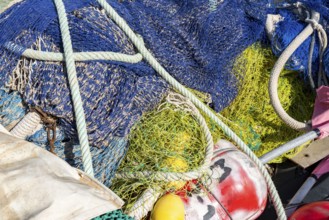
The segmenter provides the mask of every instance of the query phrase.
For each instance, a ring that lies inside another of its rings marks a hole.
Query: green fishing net
[[[110,212],[94,218],[91,220],[133,220],[135,219],[131,217],[126,215],[120,210],[116,210],[111,212]]]

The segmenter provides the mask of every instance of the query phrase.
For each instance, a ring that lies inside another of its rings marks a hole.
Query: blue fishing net
[[[95,178],[96,178],[104,184],[109,186],[111,182],[111,177],[113,177],[115,173],[116,169],[120,163],[127,150],[127,139],[125,138],[116,137],[109,140],[109,144],[100,148],[94,147],[91,148],[91,153],[93,160],[93,165]],[[56,155],[62,158],[72,166],[77,168],[83,170],[82,155],[81,151],[80,146],[73,141],[67,138],[64,133],[60,128],[56,128],[56,140],[54,144],[55,147],[54,152]],[[47,132],[45,128],[42,128],[27,138],[27,140],[34,143],[47,150],[50,150],[50,148],[47,137]]]
[[[241,76],[232,75],[232,67],[235,57],[250,45],[264,36],[264,26],[266,15],[269,11],[268,2],[263,0],[231,0],[227,1],[185,0],[137,0],[135,1],[108,1],[127,22],[135,32],[142,36],[146,46],[169,72],[185,86],[211,94],[214,108],[217,112],[227,106],[237,94]],[[52,0],[25,0],[15,5],[0,15],[0,87],[18,91],[27,107],[39,107],[46,113],[58,119],[58,135],[55,152],[74,166],[81,168],[81,153],[78,146],[74,115],[64,62],[42,61],[20,57],[27,48],[44,51],[63,52],[62,44],[56,10]],[[97,177],[103,181],[112,177],[127,148],[127,136],[131,128],[144,112],[151,110],[159,103],[169,89],[169,85],[144,61],[134,64],[112,61],[99,61],[76,62],[77,72],[86,118],[88,134]],[[64,0],[68,18],[74,52],[99,51],[110,51],[133,55],[138,52],[127,37],[102,10],[96,1],[90,0],[72,1]],[[46,132],[41,130],[27,139],[47,148]]]
[[[271,42],[272,50],[276,56],[280,56],[281,54],[286,48],[295,38],[308,24],[304,21],[300,20],[298,16],[290,10],[279,10],[280,17],[282,15],[282,20],[276,24],[275,32],[273,32],[273,37],[271,38]],[[297,71],[306,72],[308,65],[308,60],[309,52],[311,41],[311,37],[309,37],[293,54],[289,60],[286,65],[286,69],[294,70]],[[317,60],[318,56],[319,44],[317,39],[316,41],[316,45],[314,49],[312,62],[315,63]]]
[[[279,56],[291,42],[308,24],[304,20],[304,18],[299,15],[294,11],[290,9],[279,9],[275,12],[282,17],[280,22],[276,24],[271,41],[272,49],[275,55]],[[308,58],[310,49],[311,41],[311,37],[309,37],[293,54],[289,60],[286,65],[286,69],[296,70],[301,71],[304,75],[306,79],[307,77]],[[276,6],[281,6],[285,3],[294,3],[299,2],[303,4],[307,9],[313,10],[320,13],[320,19],[319,23],[323,26],[326,32],[328,33],[329,10],[329,2],[324,0],[306,0],[298,1],[294,0],[292,1],[282,1]],[[312,74],[314,79],[318,78],[317,77],[317,73],[319,69],[319,46],[320,44],[318,38],[316,37],[315,45],[312,58]],[[326,51],[324,59],[324,67],[328,75],[328,54]]]
[[[308,7],[320,13],[322,17],[322,24],[327,33],[328,35],[329,33],[329,23],[328,25],[329,19],[329,1],[325,0],[317,0],[313,1],[309,0],[310,1],[303,1],[304,4]],[[325,53],[323,61],[324,65],[324,70],[328,78],[329,76],[329,53],[328,48],[325,52]]]
[[[26,107],[24,107],[21,96],[15,91],[11,91],[11,92],[6,89],[2,88],[1,90],[0,88],[0,124],[8,128],[12,128],[19,121],[23,118],[26,113]]]
[[[184,1],[175,1],[161,0],[159,1],[124,1],[123,3],[129,11],[132,16],[138,19],[130,20],[128,18],[128,23],[143,37],[146,44],[165,67],[175,78],[188,87],[211,94],[213,102],[213,106],[216,111],[220,111],[230,103],[236,95],[239,81],[231,72],[234,58],[250,45],[261,38],[264,32],[264,23],[269,9],[266,1],[242,1],[238,0],[228,1],[217,1],[218,3],[214,11],[210,5],[209,1],[204,0]]]

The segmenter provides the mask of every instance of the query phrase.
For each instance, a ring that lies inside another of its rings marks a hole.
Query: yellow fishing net
[[[205,137],[200,128],[200,126],[191,113],[183,110],[177,106],[164,101],[157,109],[151,112],[144,114],[140,122],[135,126],[130,135],[130,139],[129,150],[120,167],[118,172],[152,171],[177,172],[184,172],[197,169],[201,164],[204,158],[206,143]],[[114,179],[111,189],[115,191],[120,197],[127,201],[126,208],[130,208],[143,191],[149,187],[155,187],[160,188],[164,191],[174,191],[181,188],[185,185],[185,181],[178,181],[167,183],[160,182],[149,178],[129,181],[126,180]],[[207,119],[208,124],[213,124],[209,128],[216,141],[221,134],[220,129]]]
[[[234,69],[236,74],[245,76],[238,96],[231,105],[222,111],[222,115],[234,122],[238,126],[232,126],[235,130],[240,126],[238,133],[254,152],[259,156],[277,147],[302,134],[288,127],[276,114],[271,106],[268,91],[268,84],[271,70],[276,60],[269,48],[263,48],[258,42],[244,51],[236,61]],[[307,88],[299,77],[298,72],[284,70],[281,74],[279,81],[278,92],[281,103],[285,110],[296,119],[300,121],[306,121],[311,119],[314,99],[314,94]],[[272,161],[274,163],[281,163],[285,158],[289,158],[296,154],[299,149],[291,151]]]

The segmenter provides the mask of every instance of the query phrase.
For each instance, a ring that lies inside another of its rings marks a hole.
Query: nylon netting
[[[282,9],[278,9],[275,13],[282,15],[282,20],[275,25],[275,30],[273,34],[273,38],[271,41],[272,49],[275,55],[279,56],[290,43],[308,24],[304,21],[305,17],[298,16],[293,10]],[[297,70],[303,73],[305,80],[307,77],[308,58],[311,41],[311,37],[309,37],[294,53],[288,62],[285,68],[292,70]],[[320,19],[319,23],[323,26],[324,30],[328,33],[329,6],[329,2],[325,0],[304,0],[298,1],[295,0],[291,1],[284,1],[280,3],[292,3],[301,2],[307,9],[317,11],[320,15]],[[317,37],[316,40],[312,60],[312,75],[315,82],[317,79],[317,73],[319,69],[319,41]],[[328,50],[326,50],[323,63],[326,74],[329,76],[328,59]]]
[[[237,90],[241,77],[231,73],[234,58],[250,45],[264,36],[264,23],[268,9],[266,1],[248,1],[244,0],[218,1],[216,5],[210,5],[208,1],[170,1],[164,0],[158,1],[141,0],[137,1],[108,1],[137,33],[142,36],[146,45],[165,68],[177,79],[186,86],[210,94],[212,98],[212,106],[217,112],[227,106],[237,94]],[[81,156],[78,144],[71,99],[66,76],[65,66],[62,62],[42,61],[20,57],[27,48],[44,51],[63,52],[56,10],[52,0],[26,0],[16,4],[0,15],[0,86],[9,90],[17,91],[21,95],[24,106],[28,108],[38,106],[46,113],[58,118],[56,153],[71,164],[82,169]],[[78,75],[87,123],[88,134],[97,178],[109,185],[110,180],[127,149],[127,138],[131,128],[139,119],[144,112],[154,109],[166,94],[169,88],[168,84],[146,63],[129,64],[121,62],[100,61],[76,62]],[[64,1],[68,17],[74,52],[107,51],[118,52],[132,55],[138,53],[131,42],[104,12],[96,2],[91,0],[71,1]],[[44,128],[27,139],[49,149]]]

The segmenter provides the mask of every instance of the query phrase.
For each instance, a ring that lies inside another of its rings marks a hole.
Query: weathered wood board
[[[312,142],[311,144],[307,146],[299,153],[294,157],[290,159],[299,165],[305,168],[308,167],[322,159],[328,155],[329,155],[329,137],[326,137],[326,138]]]

